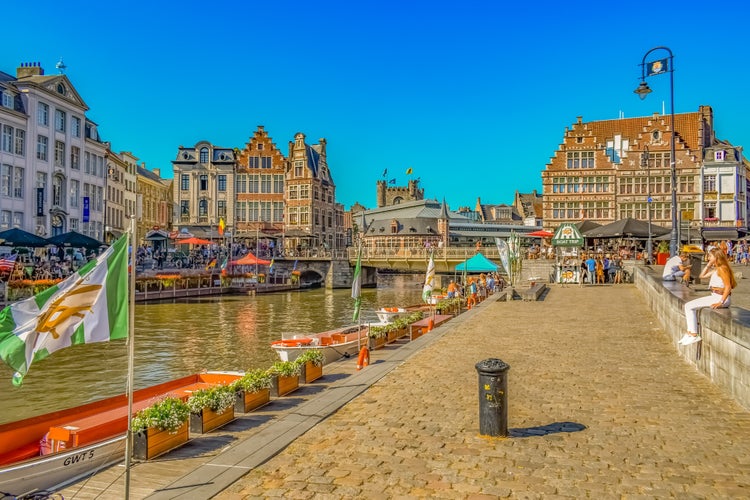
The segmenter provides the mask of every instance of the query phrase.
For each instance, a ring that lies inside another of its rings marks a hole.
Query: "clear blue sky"
[[[654,92],[643,103],[633,92],[639,83],[641,58],[651,48],[666,44],[675,54],[675,112],[695,112],[702,103],[714,107],[717,137],[750,149],[748,77],[750,54],[745,28],[750,10],[744,2],[630,2],[372,1],[163,2],[42,2],[33,3],[33,9],[7,19],[3,26],[4,49],[0,52],[0,70],[13,74],[19,62],[40,61],[47,74],[55,73],[55,63],[63,56],[69,78],[90,107],[89,116],[115,151],[128,150],[169,178],[178,145],[190,146],[204,139],[222,147],[243,147],[258,125],[263,125],[285,155],[295,132],[305,132],[310,144],[325,136],[338,199],[347,208],[356,201],[373,208],[376,182],[385,168],[400,186],[407,181],[406,169],[411,167],[430,198],[446,199],[450,206],[474,205],[478,196],[486,203],[512,203],[514,191],[541,190],[541,173],[562,140],[563,130],[581,116],[586,121],[649,115],[669,108],[669,76],[663,75],[647,79]]]

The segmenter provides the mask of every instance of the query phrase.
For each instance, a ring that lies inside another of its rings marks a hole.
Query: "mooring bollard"
[[[507,372],[510,366],[501,360],[493,357],[480,362],[475,365],[478,373],[479,385],[479,401],[480,435],[507,437],[508,432],[507,419]]]

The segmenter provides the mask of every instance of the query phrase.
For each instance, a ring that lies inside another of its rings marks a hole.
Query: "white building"
[[[107,171],[105,159],[106,146],[98,135],[96,124],[85,116],[89,108],[64,74],[46,76],[39,63],[23,63],[17,68],[15,77],[0,71],[0,208],[0,231],[15,227],[47,237],[74,230],[102,241],[104,237],[104,198]],[[65,66],[58,62],[58,68],[62,71]]]

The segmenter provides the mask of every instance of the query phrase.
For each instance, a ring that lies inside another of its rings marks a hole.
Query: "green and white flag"
[[[431,253],[426,273],[425,282],[423,287],[422,298],[425,303],[431,303],[431,297],[434,286],[435,272],[435,266],[434,261],[433,254]]]
[[[54,352],[73,345],[128,338],[128,238],[125,234],[95,260],[88,263],[64,281],[28,299],[9,305],[0,312],[0,358],[14,370],[13,385],[20,386],[32,362],[43,359]]]
[[[353,277],[352,290],[351,296],[355,301],[354,306],[353,321],[358,321],[359,317],[360,310],[361,304],[361,247],[358,252],[358,256],[356,265]]]

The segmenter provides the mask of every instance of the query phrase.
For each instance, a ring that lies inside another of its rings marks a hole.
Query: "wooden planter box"
[[[384,347],[386,343],[387,337],[383,336],[383,337],[374,338],[370,337],[368,339],[368,349],[373,350]]]
[[[190,418],[190,432],[200,434],[209,432],[226,424],[234,419],[234,408],[233,406],[225,410],[223,414],[218,414],[207,408],[203,408],[200,413],[191,413]]]
[[[279,397],[287,394],[296,390],[299,386],[299,376],[286,377],[284,376],[275,376],[272,380],[273,384],[271,391],[271,396],[275,397]]]
[[[236,392],[236,397],[234,409],[235,412],[243,413],[247,413],[261,407],[270,402],[270,389],[264,389],[260,391],[249,393],[241,390]]]
[[[140,460],[149,460],[180,446],[188,441],[189,435],[188,428],[188,422],[185,422],[181,428],[174,435],[165,430],[160,430],[156,428],[149,428],[134,434],[133,443],[133,457]]]
[[[323,366],[315,366],[311,361],[307,361],[301,368],[299,379],[300,383],[310,383],[322,377],[323,371]]]

